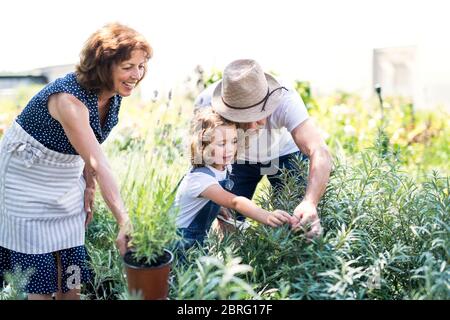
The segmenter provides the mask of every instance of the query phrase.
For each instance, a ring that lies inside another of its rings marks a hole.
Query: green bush
[[[435,173],[428,175],[421,184],[416,184],[401,168],[393,156],[382,157],[377,148],[361,152],[353,161],[341,159],[336,162],[326,193],[319,205],[319,212],[324,230],[323,236],[308,244],[301,234],[292,233],[288,227],[274,229],[261,225],[254,226],[244,233],[238,233],[223,243],[213,247],[211,254],[218,254],[230,246],[235,249],[234,254],[243,258],[242,262],[253,267],[253,271],[246,276],[255,291],[268,290],[286,293],[290,299],[450,299],[449,271],[449,225],[450,219],[449,178],[444,178]],[[297,166],[303,169],[297,177],[288,172],[283,173],[284,188],[275,192],[269,188],[258,199],[264,207],[285,209],[291,212],[302,198],[305,188],[300,177],[306,177],[308,167],[297,160]]]
[[[172,246],[178,238],[176,224],[176,212],[171,209],[174,198],[174,193],[167,192],[172,188],[172,181],[170,177],[164,177],[156,167],[147,168],[145,158],[141,166],[133,162],[133,170],[137,170],[134,175],[135,179],[131,183],[127,185],[128,189],[125,192],[127,201],[126,205],[129,211],[132,228],[130,245],[132,249],[135,259],[150,264],[163,255],[164,251]],[[143,173],[141,178],[137,178],[137,172]]]

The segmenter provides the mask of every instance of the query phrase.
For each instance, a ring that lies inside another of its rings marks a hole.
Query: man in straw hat
[[[195,102],[195,107],[203,107],[210,106],[223,117],[239,124],[239,127],[245,130],[245,140],[244,147],[239,148],[237,163],[233,164],[231,178],[234,182],[233,193],[251,199],[260,180],[265,174],[275,189],[281,182],[279,178],[281,167],[291,170],[295,168],[291,161],[294,157],[309,158],[309,176],[305,195],[294,211],[295,221],[291,227],[295,230],[303,229],[310,226],[305,235],[310,239],[321,234],[321,226],[317,211],[317,205],[325,190],[328,182],[331,169],[331,157],[326,144],[318,129],[309,117],[305,106],[301,98],[295,90],[282,85],[272,76],[263,72],[261,67],[256,61],[248,59],[232,61],[224,70],[222,80],[215,83],[204,90],[197,98]]]

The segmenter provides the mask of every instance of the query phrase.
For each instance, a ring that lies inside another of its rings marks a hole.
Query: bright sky
[[[309,80],[325,88],[330,87],[356,90],[370,82],[373,48],[410,45],[434,44],[441,46],[444,40],[448,46],[448,34],[450,23],[444,0],[425,0],[421,1],[395,0],[358,1],[354,0],[270,0],[249,1],[245,0],[125,0],[77,0],[68,1],[40,0],[36,1],[14,0],[0,3],[0,29],[1,34],[0,71],[21,71],[51,65],[76,63],[83,43],[91,33],[108,22],[116,21],[129,25],[145,35],[153,47],[156,54],[149,65],[148,86],[167,87],[182,80],[199,63],[207,69],[213,66],[222,69],[229,62],[237,58],[253,58],[259,61],[265,70],[273,70],[289,79]]]

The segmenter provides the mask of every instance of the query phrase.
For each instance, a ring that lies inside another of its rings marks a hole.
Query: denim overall
[[[214,220],[217,216],[220,209],[219,205],[210,200],[196,215],[194,219],[187,228],[179,228],[178,231],[182,238],[178,246],[179,249],[186,250],[195,245],[202,245],[207,234]],[[218,183],[229,192],[233,186],[233,181],[229,178],[229,174],[227,170],[226,178]],[[193,168],[190,172],[201,172],[209,175],[215,178],[215,176],[211,169],[204,167],[200,167],[198,168]]]

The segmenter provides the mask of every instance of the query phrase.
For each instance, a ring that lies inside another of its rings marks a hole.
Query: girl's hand
[[[280,226],[284,224],[290,224],[291,222],[291,217],[287,212],[280,210],[274,210],[274,211],[267,215],[266,221],[265,224],[270,226],[272,227],[276,227]]]

